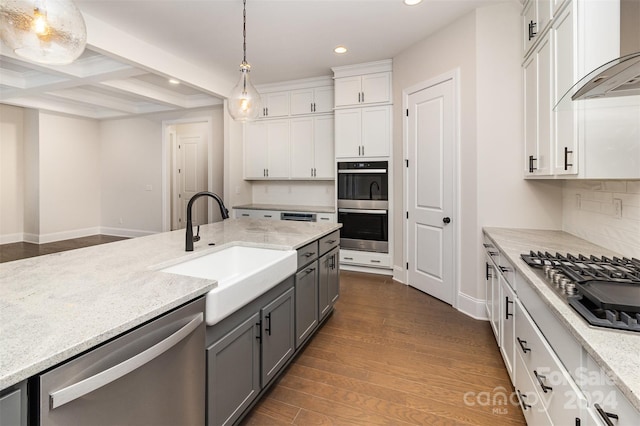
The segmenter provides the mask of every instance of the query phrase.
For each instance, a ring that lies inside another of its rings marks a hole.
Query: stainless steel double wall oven
[[[341,231],[341,248],[346,249],[388,253],[388,161],[358,161],[356,162],[338,162],[338,222],[343,224]]]

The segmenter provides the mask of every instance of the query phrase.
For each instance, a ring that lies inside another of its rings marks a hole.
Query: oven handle
[[[338,174],[377,174],[382,173],[386,174],[387,173],[387,169],[341,169],[343,170],[338,170]]]
[[[352,213],[373,214],[378,214],[383,215],[388,213],[388,211],[387,210],[367,209],[366,210],[360,209],[355,209],[339,208],[338,211],[340,213]]]

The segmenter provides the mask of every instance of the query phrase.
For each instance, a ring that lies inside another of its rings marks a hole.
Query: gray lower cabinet
[[[294,330],[295,326],[294,307],[294,288],[290,289],[260,310],[262,323],[261,332],[262,347],[261,356],[262,365],[261,374],[261,379],[262,387],[266,385],[286,363],[290,359],[294,352],[295,348],[295,335]]]
[[[337,247],[320,257],[319,262],[319,295],[318,299],[319,303],[320,321],[330,312],[333,305],[337,300],[339,296],[339,249]]]
[[[298,347],[312,334],[318,324],[318,262],[316,261],[305,267],[296,274],[295,279],[296,321],[296,347]]]
[[[26,382],[21,382],[21,383],[4,390],[0,391],[0,426],[25,426],[27,423],[27,397]]]
[[[256,313],[207,349],[207,379],[209,384],[207,397],[208,411],[208,417],[207,421],[209,425],[217,425],[232,424],[244,411],[251,403],[260,391],[260,317],[260,313]]]

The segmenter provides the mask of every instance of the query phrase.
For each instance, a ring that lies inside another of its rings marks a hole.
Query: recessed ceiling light
[[[404,0],[404,3],[407,5],[411,6],[416,5],[422,2],[422,0]]]
[[[170,79],[167,81],[171,84],[176,85],[180,84],[180,81],[176,79],[172,79],[174,78]]]
[[[339,54],[343,54],[347,52],[347,48],[343,46],[337,46],[334,50],[334,52]]]

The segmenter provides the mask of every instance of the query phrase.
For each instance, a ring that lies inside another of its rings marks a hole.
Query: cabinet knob
[[[448,224],[452,221],[451,220],[449,217],[444,217],[443,219],[443,223]]]

